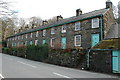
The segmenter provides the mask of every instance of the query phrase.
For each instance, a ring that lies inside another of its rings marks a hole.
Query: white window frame
[[[26,40],[28,38],[28,34],[26,34]]]
[[[38,45],[38,40],[35,40],[35,45]]]
[[[32,32],[31,35],[31,39],[33,35],[33,34]]]
[[[55,38],[51,38],[51,43],[50,41],[51,47],[55,47],[54,46],[53,42],[54,44],[53,40],[55,40]]]
[[[27,45],[27,41],[25,41],[25,47]]]
[[[23,40],[23,35],[21,35],[21,36]]]
[[[63,25],[62,28],[62,33],[66,33],[66,27],[67,29],[66,25]]]
[[[43,32],[43,36],[46,36],[46,29],[44,29]]]
[[[39,33],[39,31],[36,32],[36,37],[38,37]]]
[[[81,27],[81,23],[80,22],[77,22],[75,23],[75,31],[77,31],[80,30]],[[78,28],[78,27],[80,27]],[[79,25],[79,26],[78,25]]]
[[[14,40],[14,37],[11,39]]]
[[[81,35],[76,35],[74,38],[74,42],[75,46],[81,46]],[[79,45],[75,44],[78,43],[76,41],[76,37],[80,37],[80,44]]]
[[[93,18],[92,21],[92,28],[99,28],[99,18]],[[96,20],[97,20],[97,23],[93,22]]]
[[[16,41],[16,37],[15,35],[15,39]]]
[[[55,28],[51,28],[51,34],[55,34]]]

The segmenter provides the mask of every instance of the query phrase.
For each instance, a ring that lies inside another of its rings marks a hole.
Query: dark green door
[[[98,42],[99,44],[99,39],[100,41],[99,36],[100,38],[99,34],[92,34],[92,47],[96,45]]]
[[[112,69],[113,73],[120,73],[120,51],[116,50],[115,49],[112,53]]]
[[[66,37],[63,37],[61,41],[62,42],[61,46],[62,44],[62,49],[65,49],[66,47]]]

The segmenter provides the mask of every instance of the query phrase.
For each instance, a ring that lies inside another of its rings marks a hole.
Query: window
[[[46,40],[44,40],[43,39],[42,44],[45,44],[46,42]]]
[[[28,35],[26,33],[26,39]]]
[[[15,38],[16,41],[17,37],[17,35]]]
[[[38,43],[38,40],[35,40],[35,45],[39,44]]]
[[[54,47],[55,38],[51,38],[51,47]]]
[[[30,43],[31,46],[33,44],[31,40]]]
[[[43,30],[43,36],[47,35],[46,34],[46,30]]]
[[[81,35],[77,35],[74,37],[75,45],[76,46],[81,46]]]
[[[14,45],[14,43],[12,43],[12,48]]]
[[[31,37],[32,39],[32,35],[33,35],[31,32]]]
[[[11,39],[14,40],[14,37]]]
[[[99,18],[96,18],[92,19],[92,28],[98,28],[99,26]]]
[[[37,30],[36,35],[37,38],[39,33],[39,32]]]
[[[22,34],[22,38],[23,40],[23,36]]]
[[[16,46],[16,43],[12,43],[12,47]]]
[[[55,34],[55,28],[51,28],[51,34]]]
[[[64,26],[66,25],[62,26],[62,33],[66,33],[66,26]]]
[[[80,22],[76,22],[75,25],[75,31],[81,30],[80,29]]]
[[[27,41],[25,41],[25,45],[27,45]]]

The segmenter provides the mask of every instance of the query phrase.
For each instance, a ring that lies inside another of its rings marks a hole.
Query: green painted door
[[[61,46],[62,44],[62,49],[65,49],[66,47],[66,37],[63,37],[61,41],[62,42]]]
[[[46,42],[46,40],[44,40],[43,39],[42,44],[45,44]]]
[[[92,34],[92,47],[96,45],[98,43],[99,43],[100,38],[99,40],[100,37],[99,34]]]
[[[112,52],[112,69],[113,73],[120,73],[120,51],[115,50],[115,51]]]
[[[31,40],[30,43],[31,46],[33,44]]]

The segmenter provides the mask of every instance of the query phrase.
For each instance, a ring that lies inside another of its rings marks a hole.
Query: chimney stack
[[[113,5],[111,1],[109,0],[107,0],[106,3],[106,9],[111,8],[112,8],[112,4]]]
[[[43,22],[42,20],[42,25],[45,25],[49,23],[47,22],[49,21],[45,20]]]
[[[61,16],[57,16],[57,21],[59,21],[63,19],[64,18],[60,15]]]
[[[82,10],[81,9],[77,9],[76,12],[76,16],[82,15]]]
[[[21,32],[21,29],[19,29],[18,32]]]

